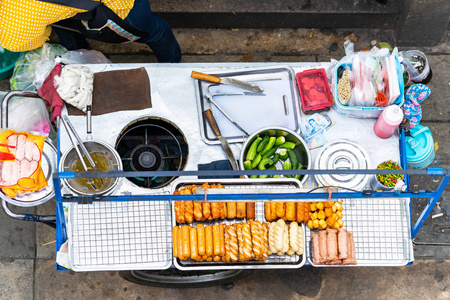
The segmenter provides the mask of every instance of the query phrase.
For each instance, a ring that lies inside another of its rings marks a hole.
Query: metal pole
[[[425,221],[426,220],[442,194],[443,193],[446,186],[450,180],[449,171],[445,169],[445,175],[442,179],[438,187],[435,192],[434,191],[435,196],[431,198],[427,205],[414,225],[411,232],[412,236],[412,238],[416,238],[415,237],[420,230]]]

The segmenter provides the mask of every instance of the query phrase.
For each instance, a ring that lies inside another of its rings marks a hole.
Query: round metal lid
[[[323,146],[315,160],[315,169],[335,169],[340,170],[363,169],[370,169],[370,159],[366,150],[356,143],[348,140],[343,139],[333,141]],[[362,190],[367,183],[370,175],[356,174],[316,174],[315,177],[317,182],[325,186],[329,185],[334,186],[338,186],[356,190]]]

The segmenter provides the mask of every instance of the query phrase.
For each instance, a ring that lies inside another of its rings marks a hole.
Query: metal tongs
[[[67,116],[63,116],[61,120],[68,134],[70,140],[76,152],[85,171],[89,171],[87,166],[83,159],[83,155],[86,156],[90,164],[95,171],[99,173],[99,171],[95,163],[91,157],[84,144],[71,123]],[[94,190],[98,190],[98,189],[91,178],[88,178],[87,180]],[[100,178],[101,183],[103,184],[102,178]],[[74,137],[75,137],[77,142],[75,142]]]
[[[216,107],[231,123],[246,135],[248,136],[251,135],[247,132],[237,123],[213,100],[213,97],[218,96],[234,96],[238,95],[259,96],[265,96],[265,94],[261,93],[248,92],[228,93],[211,93],[208,88],[208,93],[203,96]]]

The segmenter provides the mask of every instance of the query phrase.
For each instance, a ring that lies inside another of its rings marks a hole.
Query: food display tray
[[[306,250],[308,263],[316,267],[329,267],[386,266],[404,266],[413,260],[413,254],[410,225],[410,198],[354,198],[352,199],[344,199],[343,204],[343,215],[344,227],[353,234],[355,245],[356,259],[357,265],[317,265],[313,264],[313,249],[311,235],[311,230],[307,227],[306,234]]]
[[[203,113],[206,109],[211,109],[220,129],[222,136],[226,137],[229,143],[243,143],[243,132],[233,125],[219,109],[210,103],[205,97],[208,93],[228,94],[228,96],[214,96],[214,101],[238,124],[250,134],[268,125],[288,128],[295,132],[299,133],[300,129],[299,124],[300,117],[299,100],[299,95],[295,79],[295,72],[291,66],[273,66],[254,68],[218,70],[207,73],[219,77],[228,77],[249,82],[258,85],[264,89],[263,95],[257,95],[247,90],[228,85],[213,83],[195,79],[195,85],[201,136],[204,142],[208,144],[220,144],[219,140],[210,127]],[[248,92],[254,95],[230,95],[230,94]]]
[[[67,206],[69,210],[67,224],[67,229],[69,245],[69,255],[73,271],[135,270],[142,269],[164,270],[172,266],[171,214],[169,201],[131,201],[129,202],[95,202],[91,204],[82,204],[72,203]]]
[[[183,260],[173,257],[173,262],[176,268],[184,271],[193,270],[213,270],[236,269],[270,269],[281,268],[286,269],[290,268],[293,269],[302,267],[306,261],[306,248],[304,244],[304,255],[278,255],[274,254],[270,255],[266,261],[227,262],[200,262],[189,260]],[[278,180],[266,179],[228,179],[194,180],[184,180],[180,179],[173,182],[172,186],[174,191],[189,185],[196,185],[200,187],[203,183],[207,182],[211,184],[216,183],[222,184],[225,188],[239,188],[244,190],[253,189],[264,187],[277,188],[301,188],[301,182],[295,179]],[[198,222],[179,224],[184,225],[195,226],[200,223],[205,225],[224,224],[229,225],[246,221],[245,217],[244,219],[231,219],[217,220],[209,222]],[[264,202],[255,202],[255,219],[261,222],[266,222],[264,211]],[[175,214],[172,202],[172,226],[176,226]],[[306,240],[305,224],[301,222],[301,226]]]

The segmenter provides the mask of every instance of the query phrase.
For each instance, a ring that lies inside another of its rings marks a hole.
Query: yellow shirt
[[[28,51],[43,46],[49,39],[51,32],[51,28],[50,24],[72,17],[80,12],[85,12],[85,10],[78,9],[36,0],[0,0],[0,46],[8,50],[15,52]],[[95,0],[101,1],[109,8],[115,12],[120,18],[125,19],[129,13],[134,4],[134,0]]]

